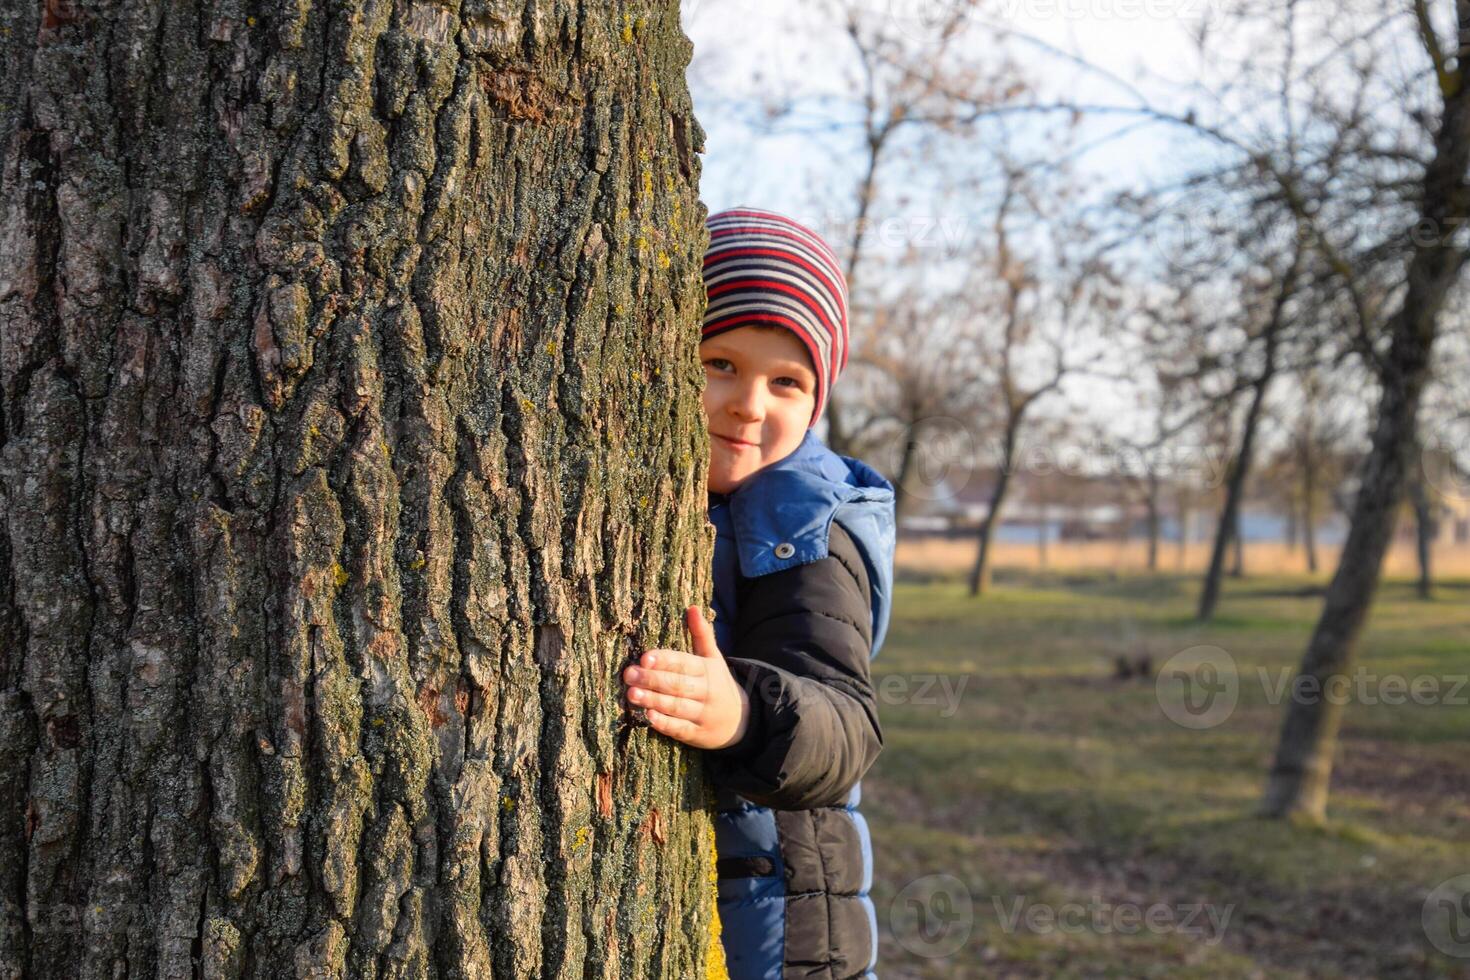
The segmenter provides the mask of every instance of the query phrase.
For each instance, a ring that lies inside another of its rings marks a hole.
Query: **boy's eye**
[[[704,359],[703,364],[716,370],[723,370],[727,367],[734,367],[727,359],[721,358],[714,357]],[[803,389],[803,383],[799,380],[786,375],[776,379],[778,383],[785,382],[789,383],[782,386],[792,387],[799,390]]]

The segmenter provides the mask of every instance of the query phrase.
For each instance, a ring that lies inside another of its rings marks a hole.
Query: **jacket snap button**
[[[793,545],[787,542],[783,542],[776,546],[774,550],[775,555],[782,560],[793,556],[795,550]]]

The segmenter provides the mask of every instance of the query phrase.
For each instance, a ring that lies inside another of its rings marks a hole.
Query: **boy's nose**
[[[764,413],[763,407],[764,395],[759,385],[750,385],[741,387],[731,402],[731,410],[744,419],[753,420],[758,420],[762,418]]]

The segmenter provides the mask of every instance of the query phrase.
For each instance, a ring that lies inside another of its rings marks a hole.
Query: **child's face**
[[[795,334],[784,328],[762,329],[746,325],[702,341],[700,350],[707,381],[703,399],[711,441],[709,489],[718,493],[730,493],[756,471],[789,455],[802,443],[815,407],[816,377],[809,354]]]

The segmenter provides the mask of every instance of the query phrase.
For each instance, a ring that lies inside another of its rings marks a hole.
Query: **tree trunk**
[[[914,424],[906,427],[899,466],[894,484],[897,491],[895,505],[895,520],[901,522],[902,518],[909,515],[912,510],[913,496],[909,489],[909,483],[917,454],[918,438]]]
[[[1418,573],[1416,589],[1418,597],[1428,601],[1433,598],[1432,555],[1432,542],[1437,533],[1437,523],[1432,502],[1420,470],[1410,481],[1409,488],[1415,515],[1415,531]]]
[[[1267,393],[1276,371],[1276,353],[1286,318],[1286,305],[1294,292],[1301,255],[1297,252],[1284,274],[1273,301],[1269,320],[1263,332],[1264,346],[1264,365],[1255,385],[1245,419],[1238,453],[1227,478],[1226,497],[1216,531],[1215,539],[1202,587],[1197,612],[1197,620],[1207,621],[1212,617],[1218,603],[1226,548],[1233,538],[1236,543],[1236,578],[1244,575],[1243,546],[1240,531],[1240,510],[1253,458],[1253,448]]]
[[[1316,510],[1315,457],[1309,456],[1304,458],[1303,475],[1303,504],[1302,525],[1303,541],[1306,554],[1308,573],[1315,574],[1318,570],[1319,565],[1316,544],[1316,529],[1317,515]]]
[[[1039,567],[1042,571],[1046,570],[1048,563],[1048,542],[1049,508],[1043,506],[1041,510],[1041,518],[1038,535],[1038,557]]]
[[[690,53],[674,2],[595,5],[314,4],[308,1],[244,11],[234,4],[34,4],[6,31],[0,200],[0,800],[0,975],[38,977],[683,977],[705,974],[713,910],[711,797],[698,765],[664,738],[629,724],[620,703],[619,669],[644,647],[684,645],[680,609],[707,598],[713,539],[705,518],[706,443],[697,348],[704,210],[697,198],[700,140],[682,75]]]
[[[1245,574],[1244,561],[1244,549],[1242,527],[1242,518],[1238,509],[1234,516],[1234,525],[1231,536],[1232,552],[1232,562],[1229,573],[1230,577],[1238,579],[1243,578]]]
[[[1181,572],[1186,569],[1188,561],[1188,548],[1192,518],[1192,509],[1188,495],[1181,490],[1177,498],[1179,521],[1179,536],[1177,552],[1177,565]]]
[[[968,581],[968,592],[971,597],[982,595],[989,590],[992,578],[990,559],[990,551],[995,527],[999,524],[1001,510],[1003,506],[1007,490],[1008,476],[1003,470],[992,493],[989,505],[989,509],[978,530],[976,556]]]
[[[1210,557],[1204,577],[1196,614],[1199,621],[1207,621],[1213,616],[1220,596],[1227,552],[1237,528],[1237,514],[1248,469],[1258,407],[1263,398],[1265,384],[1258,384],[1247,416],[1239,454],[1231,466],[1227,480],[1225,500],[1218,518]]]
[[[839,454],[853,456],[855,448],[852,444],[843,421],[843,413],[845,409],[839,407],[837,396],[829,396],[826,409],[823,415],[827,425],[824,441],[828,448]]]
[[[968,592],[971,597],[976,597],[988,591],[991,584],[990,550],[995,529],[999,524],[1008,489],[1011,470],[1015,456],[1015,448],[1019,427],[1019,420],[1013,417],[1008,424],[1003,437],[1002,457],[990,498],[988,510],[978,529],[976,557],[968,580]]]
[[[1372,442],[1354,503],[1348,537],[1299,672],[1327,691],[1330,678],[1347,675],[1381,575],[1382,561],[1390,543],[1416,441],[1417,413],[1430,370],[1430,359],[1447,294],[1465,267],[1466,254],[1451,234],[1417,238],[1408,262],[1402,304],[1386,323],[1390,346],[1379,364],[1381,388]],[[1324,820],[1336,741],[1342,718],[1342,697],[1290,698],[1261,810],[1267,816]],[[1466,184],[1470,160],[1470,84],[1462,84],[1470,47],[1470,2],[1458,4],[1458,83],[1448,90],[1435,144],[1437,151],[1424,176],[1422,226],[1443,229],[1457,225],[1470,189]]]
[[[1161,523],[1159,501],[1160,491],[1158,478],[1151,473],[1148,479],[1146,502],[1148,545],[1147,556],[1147,567],[1150,572],[1157,572],[1159,563],[1160,527]]]

